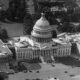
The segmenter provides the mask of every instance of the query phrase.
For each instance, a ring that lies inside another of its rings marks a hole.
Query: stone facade
[[[65,46],[63,45],[57,45],[49,49],[45,48],[47,49],[44,49],[40,50],[39,48],[33,48],[35,49],[31,48],[16,48],[16,60],[28,60],[38,58],[40,59],[40,56],[44,57],[48,58],[46,57],[52,57],[50,56],[57,57],[64,57],[72,55],[71,54],[71,45],[67,44]]]

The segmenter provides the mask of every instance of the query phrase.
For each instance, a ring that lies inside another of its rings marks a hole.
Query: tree
[[[80,32],[80,23],[77,27],[76,25],[76,28],[77,32]]]
[[[57,35],[56,30],[53,30],[52,33],[52,38],[57,38]]]
[[[6,11],[6,15],[7,19],[8,19],[12,21],[19,21],[20,22],[21,21],[22,23],[25,13],[26,13],[25,6],[25,0],[14,0],[10,1],[8,10]]]
[[[15,21],[15,18],[18,6],[19,6],[19,4],[17,0],[14,0],[10,1],[8,10],[6,11],[6,15],[7,19],[12,20],[10,21]]]
[[[69,22],[64,22],[62,26],[61,27],[60,25],[58,30],[62,32],[69,32],[73,33],[76,32],[76,29],[74,25]]]
[[[5,41],[7,41],[5,40],[9,38],[7,33],[6,29],[4,29],[0,28],[0,39],[3,39],[1,40]]]
[[[24,30],[23,32],[26,36],[26,34],[30,35],[33,27],[33,20],[31,15],[27,13],[25,17],[24,18]]]
[[[55,17],[52,12],[45,12],[45,16],[48,21],[49,21],[50,25],[58,24],[57,23],[57,22],[55,18]]]
[[[19,5],[17,9],[16,16],[18,19],[16,19],[17,21],[22,22],[23,22],[24,16],[25,18],[26,11],[25,7],[26,8],[25,0],[21,0],[17,3],[19,3]]]

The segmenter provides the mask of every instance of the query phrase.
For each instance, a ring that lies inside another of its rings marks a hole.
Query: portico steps
[[[52,56],[40,56],[40,58],[43,64],[50,63],[52,63],[54,61],[54,57]]]

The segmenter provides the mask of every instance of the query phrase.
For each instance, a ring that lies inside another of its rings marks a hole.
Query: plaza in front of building
[[[41,67],[41,69],[37,70],[32,70],[31,72],[23,73],[25,72],[20,72],[13,74],[9,75],[9,80],[25,80],[30,79],[30,80],[34,79],[35,80],[35,79],[48,80],[50,78],[55,78],[55,77],[60,79],[58,80],[77,80],[77,79],[73,77],[78,76],[80,75],[80,67],[79,69],[80,64],[79,66],[80,61],[78,61],[74,59],[69,59],[72,61],[68,62],[70,61],[66,61],[67,62],[64,61],[62,62],[65,62],[65,64],[60,62],[58,63],[54,63],[53,65],[55,66],[53,66],[50,64],[44,64],[40,63]],[[67,63],[69,62],[69,64]]]

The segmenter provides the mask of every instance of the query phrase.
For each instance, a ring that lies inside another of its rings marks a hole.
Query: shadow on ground
[[[74,67],[80,67],[80,61],[74,58],[70,57],[66,57],[62,58],[56,58],[56,62],[62,63],[62,64]]]

